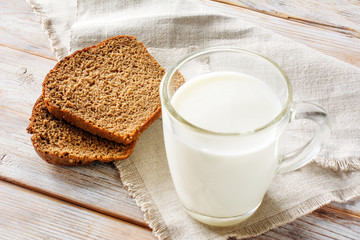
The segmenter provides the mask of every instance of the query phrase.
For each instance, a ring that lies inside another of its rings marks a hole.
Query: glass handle
[[[295,170],[305,165],[317,155],[320,151],[322,146],[330,135],[330,120],[328,115],[324,109],[318,105],[314,103],[306,102],[300,102],[294,103],[291,114],[290,122],[294,120],[301,119],[307,119],[311,120],[317,124],[317,129],[312,139],[300,148],[288,154],[282,155],[282,160],[278,169],[278,174],[280,174]]]

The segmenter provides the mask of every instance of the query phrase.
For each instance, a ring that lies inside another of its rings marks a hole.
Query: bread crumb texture
[[[66,115],[82,120],[80,125],[79,121],[72,122],[79,127],[103,137],[114,136],[108,139],[127,144],[137,139],[138,135],[160,115],[161,107],[159,93],[159,85],[165,71],[148,52],[143,44],[131,36],[118,36],[104,41],[92,47],[78,51],[61,61],[50,71],[45,80],[43,86],[44,97],[49,110],[54,108]]]
[[[87,164],[97,160],[104,162],[126,159],[133,150],[135,143],[128,145],[119,144],[93,135],[54,117],[49,113],[45,105],[42,97],[40,97],[33,108],[30,124],[27,131],[33,135],[31,139],[36,151],[37,151],[40,156],[50,163],[64,165],[74,165]]]

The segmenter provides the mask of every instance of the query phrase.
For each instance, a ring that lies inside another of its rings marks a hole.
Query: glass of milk
[[[316,104],[307,102],[293,102],[291,84],[285,72],[273,61],[259,54],[238,48],[222,47],[205,49],[191,54],[180,60],[167,72],[162,81],[160,91],[162,106],[164,139],[169,167],[176,191],[186,211],[194,218],[203,223],[216,226],[226,226],[236,224],[248,218],[257,210],[271,182],[275,175],[294,170],[308,163],[320,150],[322,145],[328,137],[330,132],[329,118],[325,110]],[[308,119],[314,121],[318,127],[314,136],[306,145],[287,155],[280,154],[279,138],[289,123],[295,119]]]

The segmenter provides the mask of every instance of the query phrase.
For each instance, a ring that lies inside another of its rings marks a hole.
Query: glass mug
[[[292,99],[292,88],[286,73],[273,61],[259,54],[239,48],[219,47],[205,49],[189,54],[174,65],[163,77],[160,88],[164,137],[167,159],[174,185],[180,200],[190,216],[203,223],[216,226],[229,226],[243,221],[252,215],[258,208],[274,176],[302,167],[317,155],[330,133],[330,125],[328,115],[323,108],[314,103],[304,102],[295,103]],[[295,119],[309,119],[316,123],[318,127],[313,137],[306,145],[291,153],[284,155],[280,154],[279,139],[289,123]]]

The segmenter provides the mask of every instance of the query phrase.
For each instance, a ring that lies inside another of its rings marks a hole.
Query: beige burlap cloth
[[[122,34],[133,35],[145,44],[151,53],[165,69],[185,54],[196,49],[213,46],[235,46],[256,51],[272,59],[280,65],[289,76],[294,88],[294,99],[319,102],[329,113],[332,121],[332,135],[320,154],[308,165],[298,170],[276,177],[266,195],[262,205],[255,215],[242,224],[225,228],[208,227],[193,220],[185,213],[176,195],[168,169],[162,134],[161,119],[155,122],[140,138],[133,154],[129,159],[115,163],[124,184],[144,212],[146,221],[160,239],[168,238],[177,239],[225,239],[230,236],[243,237],[258,235],[270,229],[289,222],[318,208],[332,201],[345,201],[360,195],[360,69],[315,51],[300,44],[248,23],[235,17],[228,16],[195,2],[179,1],[156,1],[80,0],[76,1],[68,0],[61,1],[29,0],[30,5],[40,17],[44,30],[48,37],[54,52],[59,59],[74,51],[97,43],[109,37]],[[295,149],[300,142],[308,137],[310,131],[305,124],[298,124],[287,132],[289,149]]]

